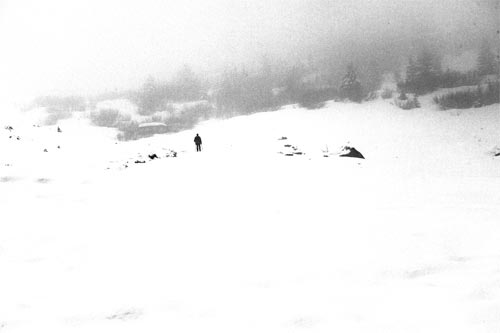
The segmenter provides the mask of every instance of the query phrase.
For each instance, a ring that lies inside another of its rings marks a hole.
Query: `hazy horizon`
[[[415,51],[424,44],[439,45],[443,53],[458,54],[477,46],[483,37],[495,42],[498,28],[498,0],[480,1],[448,0],[437,3],[428,0],[394,2],[389,0],[367,1],[334,1],[318,0],[264,1],[196,0],[191,2],[150,0],[136,1],[76,1],[52,0],[41,1],[27,0],[0,0],[0,41],[3,47],[0,56],[0,98],[7,99],[31,98],[43,94],[87,94],[138,87],[149,75],[162,79],[167,78],[186,63],[199,73],[213,73],[229,66],[252,66],[265,56],[276,61],[294,62],[312,57],[315,61],[343,63],[348,60],[371,56],[377,59],[397,59]]]

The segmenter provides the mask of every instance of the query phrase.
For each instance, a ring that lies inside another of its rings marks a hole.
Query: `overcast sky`
[[[475,43],[485,33],[494,38],[498,25],[498,0],[398,0],[247,0],[0,0],[0,89],[2,98],[54,93],[94,93],[99,91],[137,87],[149,74],[163,79],[185,63],[200,71],[215,70],[227,64],[249,64],[264,56],[292,60],[315,53],[328,52],[341,55],[356,50],[353,45],[365,46],[377,41],[411,46],[433,35],[445,41],[451,53]]]

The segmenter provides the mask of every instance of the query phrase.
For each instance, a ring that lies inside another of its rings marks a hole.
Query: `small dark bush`
[[[408,110],[416,108],[420,108],[420,103],[418,100],[417,96],[409,97],[404,94],[405,99],[395,99],[394,102],[399,108],[406,110]]]

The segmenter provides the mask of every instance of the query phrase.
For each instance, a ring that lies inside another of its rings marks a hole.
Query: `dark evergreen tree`
[[[415,85],[417,81],[417,73],[418,71],[417,66],[412,56],[410,56],[408,61],[408,65],[406,71],[406,78],[404,88],[406,90],[412,91],[415,90]]]
[[[404,87],[406,91],[419,94],[423,94],[434,91],[439,85],[440,75],[441,71],[440,64],[440,59],[432,52],[428,49],[423,49],[420,53],[415,61],[410,57],[405,80]]]
[[[383,77],[383,71],[378,61],[373,58],[366,67],[365,73],[363,81],[363,88],[368,92],[372,92],[380,89],[382,83]]]
[[[352,63],[348,65],[346,74],[343,78],[339,90],[340,97],[344,99],[348,99],[355,102],[361,102],[362,98],[363,98],[361,85],[358,79]]]

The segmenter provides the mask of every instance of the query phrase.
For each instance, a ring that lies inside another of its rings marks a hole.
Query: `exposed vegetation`
[[[400,73],[394,59],[385,61],[374,55],[353,57],[356,62],[349,63],[344,70],[339,70],[339,63],[320,62],[313,59],[293,64],[273,63],[264,57],[261,65],[250,70],[234,67],[227,69],[220,75],[204,81],[186,65],[169,80],[160,80],[150,77],[137,90],[113,91],[87,99],[79,96],[47,96],[36,99],[32,106],[45,108],[48,114],[45,124],[55,125],[59,120],[69,118],[74,111],[87,111],[94,125],[118,128],[122,133],[121,139],[133,139],[141,136],[139,125],[146,122],[162,123],[171,132],[192,128],[198,121],[214,117],[224,117],[278,109],[283,105],[294,104],[310,109],[323,107],[328,100],[336,100],[359,103],[376,99],[393,99],[393,104],[403,109],[408,110],[421,107],[417,96],[429,93],[441,88],[452,88],[466,86],[480,86],[486,77],[498,75],[498,62],[486,41],[480,48],[476,68],[463,72],[447,69],[442,71],[440,54],[435,48],[425,47],[409,57],[404,73]],[[474,107],[498,103],[498,82],[490,84],[437,96],[433,99],[442,109]],[[110,107],[98,108],[99,102],[120,99],[130,101],[132,110],[123,115],[112,103]],[[397,91],[387,88],[380,90],[384,75],[393,72],[397,85]]]
[[[418,101],[418,97],[415,95],[408,96],[403,90],[398,97],[394,99],[394,104],[400,108],[406,110],[408,110],[416,108],[420,108],[420,102]]]
[[[499,103],[499,95],[500,87],[499,82],[490,82],[488,84],[474,88],[452,92],[443,95],[435,96],[433,100],[437,104],[443,109],[461,109],[484,106]]]
[[[113,109],[100,109],[102,110],[95,111],[90,113],[90,118],[93,124],[97,126],[106,127],[117,127],[118,124],[124,122],[132,120],[130,116],[121,114],[119,110]]]

